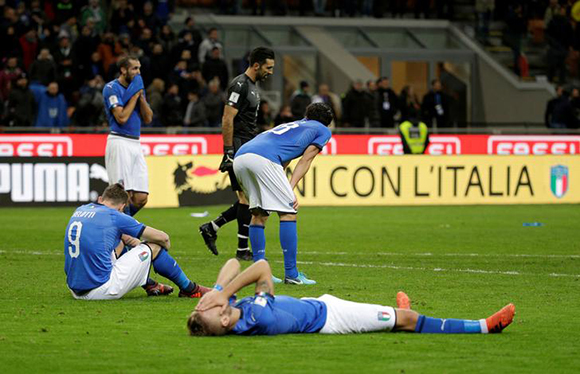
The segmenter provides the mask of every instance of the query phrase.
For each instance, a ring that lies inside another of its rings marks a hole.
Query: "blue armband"
[[[223,287],[221,285],[217,284],[215,284],[213,288],[214,289],[218,291],[223,291]]]

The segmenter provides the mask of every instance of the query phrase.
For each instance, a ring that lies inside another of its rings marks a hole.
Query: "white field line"
[[[330,252],[308,251],[299,251],[300,254],[315,255],[360,255],[367,256],[371,255],[386,256],[411,256],[436,257],[440,256],[451,257],[501,257],[544,258],[580,258],[580,255],[571,254],[569,255],[543,254],[489,254],[467,253],[431,253],[427,252],[421,253],[407,253],[385,252],[366,253],[354,252]]]
[[[297,261],[298,264],[309,265],[316,265],[334,267],[370,268],[381,269],[406,270],[419,271],[446,272],[455,272],[462,273],[483,274],[507,275],[518,276],[523,275],[536,276],[567,277],[580,277],[580,274],[572,274],[552,273],[548,274],[532,273],[528,273],[516,271],[480,270],[482,269],[454,269],[436,268],[416,267],[389,265],[357,264],[329,262],[303,261]],[[283,263],[283,261],[275,261],[279,263]]]

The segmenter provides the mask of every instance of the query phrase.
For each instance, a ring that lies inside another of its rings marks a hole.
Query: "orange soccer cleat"
[[[499,333],[508,326],[512,323],[515,313],[515,308],[514,304],[510,303],[494,314],[486,319],[487,329],[488,327],[488,333]]]
[[[147,285],[145,289],[148,296],[162,296],[171,294],[173,292],[173,288],[171,286],[165,285],[161,283],[156,282],[148,287]]]
[[[186,292],[182,290],[179,291],[178,297],[196,298],[200,298],[204,295],[212,290],[213,289],[209,288],[199,285],[195,285],[197,286],[190,292]]]
[[[397,304],[397,308],[402,309],[410,309],[411,307],[411,303],[410,299],[407,294],[400,290],[397,294],[396,300]]]

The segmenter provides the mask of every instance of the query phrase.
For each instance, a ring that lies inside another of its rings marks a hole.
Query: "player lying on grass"
[[[261,259],[240,273],[240,263],[232,258],[221,269],[214,290],[203,296],[187,323],[191,335],[200,336],[216,336],[228,334],[249,335],[272,335],[290,333],[308,333],[341,334],[380,331],[403,331],[423,333],[499,333],[512,322],[515,312],[514,304],[509,304],[487,319],[473,320],[451,319],[441,319],[424,316],[410,309],[410,301],[406,294],[399,292],[397,296],[398,308],[345,301],[330,295],[324,295],[318,298],[306,298],[298,299],[287,296],[275,296],[271,270],[267,261]],[[247,297],[234,304],[234,294],[246,286],[255,283],[256,296]]]
[[[86,204],[76,209],[67,226],[64,243],[65,265],[65,272],[67,276],[67,284],[74,298],[90,300],[119,299],[134,288],[145,285],[148,278],[151,264],[157,273],[169,279],[180,287],[179,297],[187,297],[198,298],[210,290],[189,280],[180,267],[167,251],[170,247],[170,239],[166,233],[140,223],[130,216],[122,213],[128,202],[129,197],[122,185],[117,183],[107,187],[96,203]],[[117,259],[115,255],[120,254],[126,244],[133,248]],[[136,238],[141,238],[147,241],[142,243]]]

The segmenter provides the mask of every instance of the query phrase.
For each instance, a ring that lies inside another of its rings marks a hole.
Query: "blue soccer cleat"
[[[300,272],[299,272],[297,277],[295,278],[285,277],[284,281],[286,284],[305,285],[311,285],[316,284],[316,281],[307,278],[307,277],[304,273]]]
[[[282,280],[281,279],[276,277],[272,275],[272,279],[273,283],[278,284],[282,283]]]

